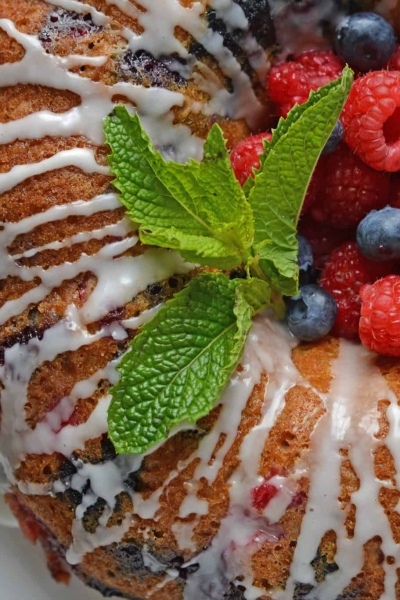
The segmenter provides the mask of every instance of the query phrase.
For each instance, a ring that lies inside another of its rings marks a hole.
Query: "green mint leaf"
[[[218,125],[214,125],[205,141],[204,150],[204,156],[198,172],[198,181],[202,189],[207,191],[202,205],[207,214],[208,220],[214,230],[223,232],[234,243],[235,239],[241,240],[242,246],[246,249],[250,248],[254,239],[254,222],[252,210],[243,190],[234,173],[221,129]]]
[[[297,294],[298,267],[297,262],[298,243],[296,238],[297,224],[309,183],[319,156],[333,129],[350,91],[353,79],[353,72],[346,66],[341,78],[311,93],[308,102],[292,109],[286,120],[281,119],[271,141],[265,143],[265,151],[261,161],[261,168],[253,181],[249,180],[245,187],[253,210],[255,225],[254,252],[260,259],[259,265],[275,287],[287,296]]]
[[[246,280],[241,279],[237,280],[237,288],[244,299],[251,308],[253,316],[271,305],[271,287],[266,281],[256,278],[244,279]]]
[[[236,266],[242,262],[253,242],[253,221],[251,208],[243,192],[230,171],[229,158],[222,134],[217,125],[213,128],[206,143],[204,163],[199,164],[192,160],[184,165],[166,161],[153,147],[137,115],[131,116],[124,106],[118,106],[112,115],[105,120],[106,139],[112,150],[109,160],[112,172],[116,177],[114,185],[121,193],[120,199],[127,209],[130,217],[139,224],[139,234],[143,243],[170,248],[178,251],[187,259],[200,264],[228,268]]]
[[[119,453],[142,453],[156,443],[166,438],[172,426],[185,420],[192,422],[209,413],[241,359],[247,335],[250,330],[254,308],[247,300],[251,288],[245,286],[241,280],[229,280],[225,275],[205,273],[194,279],[161,308],[152,321],[143,326],[139,335],[133,340],[130,351],[123,358],[118,368],[121,376],[120,381],[111,389],[112,399],[108,417],[110,437]]]

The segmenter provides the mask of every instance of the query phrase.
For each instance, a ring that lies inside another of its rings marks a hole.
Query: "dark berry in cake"
[[[90,13],[83,14],[65,10],[60,8],[51,12],[47,17],[45,26],[41,31],[38,37],[45,48],[49,47],[57,38],[61,38],[68,37],[74,39],[78,39],[99,32],[102,28],[94,23]]]

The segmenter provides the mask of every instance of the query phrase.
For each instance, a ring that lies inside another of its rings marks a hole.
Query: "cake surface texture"
[[[29,540],[42,546],[53,577],[66,584],[72,574],[105,596],[135,600],[400,600],[400,360],[376,356],[359,344],[329,336],[318,342],[298,344],[285,327],[265,311],[256,317],[241,363],[214,409],[194,426],[176,429],[165,442],[142,455],[117,455],[106,431],[111,386],[118,381],[116,366],[140,327],[201,269],[185,262],[177,253],[142,245],[113,188],[102,125],[117,103],[137,111],[156,148],[167,158],[180,162],[202,157],[203,142],[214,122],[221,126],[230,149],[247,136],[270,127],[270,105],[264,81],[275,58],[298,48],[325,47],[337,19],[357,4],[349,2],[308,2],[316,7],[304,17],[306,2],[245,0],[0,0],[0,452],[6,501]],[[400,24],[400,3],[363,2],[362,9],[382,10]]]

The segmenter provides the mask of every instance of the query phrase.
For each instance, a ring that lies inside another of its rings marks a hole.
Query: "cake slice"
[[[333,3],[316,3],[307,14],[307,6],[263,1],[223,2],[96,0],[0,0],[0,153],[1,283],[0,287],[1,387],[0,457],[8,480],[7,502],[28,539],[42,546],[52,575],[65,584],[73,574],[106,597],[167,600],[371,599],[400,597],[398,441],[399,360],[376,356],[359,344],[329,336],[315,343],[300,343],[268,311],[256,317],[241,363],[214,409],[190,428],[177,428],[166,441],[143,455],[118,455],[106,431],[111,386],[118,380],[116,366],[140,328],[160,307],[203,269],[187,263],[176,253],[143,245],[119,200],[107,162],[109,150],[104,144],[103,121],[118,103],[137,110],[156,148],[168,159],[180,162],[201,157],[203,142],[214,122],[220,124],[230,149],[252,132],[264,130],[274,123],[275,113],[265,87],[271,62],[290,54],[298,23],[303,33],[296,46],[309,38],[310,22],[317,33],[311,46],[327,49],[339,12]],[[350,3],[341,2],[341,16]]]

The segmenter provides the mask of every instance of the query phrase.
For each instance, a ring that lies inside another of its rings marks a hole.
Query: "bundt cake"
[[[142,455],[118,455],[106,432],[109,389],[118,379],[116,366],[140,327],[198,272],[175,253],[142,245],[117,196],[107,162],[108,149],[104,144],[103,121],[117,102],[136,109],[156,148],[167,158],[180,162],[201,156],[203,140],[214,123],[220,124],[230,149],[248,135],[273,125],[274,114],[264,85],[272,61],[297,50],[327,46],[338,17],[358,7],[383,11],[400,24],[400,3],[392,2],[217,0],[0,0],[0,213],[1,225],[0,340],[0,456],[6,479],[5,500],[30,542],[42,544],[52,576],[66,584],[72,574],[107,597],[164,600],[355,600],[400,599],[400,461],[399,440],[400,360],[376,356],[359,344],[329,336],[315,343],[298,343],[285,326],[267,312],[256,317],[241,363],[214,409],[194,426],[176,430],[166,441]]]

